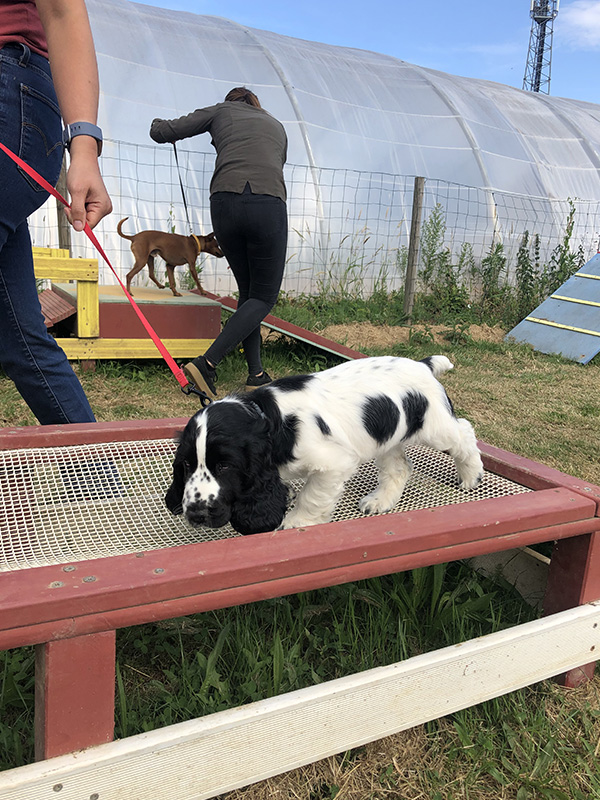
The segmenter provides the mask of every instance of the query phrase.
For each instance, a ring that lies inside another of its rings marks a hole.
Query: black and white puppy
[[[456,418],[451,402],[437,378],[453,366],[447,357],[438,355],[419,361],[393,357],[365,358],[347,362],[322,372],[282,378],[249,394],[233,395],[212,403],[194,415],[181,435],[173,466],[173,481],[165,496],[167,507],[175,514],[183,513],[191,524],[216,528],[230,522],[234,529],[243,534],[329,522],[345,483],[362,463],[375,459],[379,470],[379,485],[358,503],[364,514],[386,513],[398,503],[413,468],[405,452],[406,445],[422,444],[450,454],[455,462],[461,487],[468,490],[478,485],[484,471],[473,428],[467,420]],[[301,478],[305,483],[287,515],[288,491],[283,482]]]

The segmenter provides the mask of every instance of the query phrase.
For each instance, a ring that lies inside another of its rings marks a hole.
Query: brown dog
[[[127,290],[131,293],[130,287],[132,278],[142,270],[144,266],[148,265],[150,279],[160,288],[166,288],[156,278],[154,268],[154,258],[157,254],[165,261],[169,285],[174,296],[183,296],[176,289],[174,274],[174,268],[180,265],[187,264],[195,284],[202,295],[206,294],[199,280],[195,264],[200,252],[205,252],[220,258],[224,255],[220,249],[213,233],[203,236],[191,235],[187,236],[153,230],[146,230],[130,236],[122,233],[122,224],[129,218],[124,218],[117,224],[117,231],[120,236],[131,241],[131,250],[135,258],[134,267],[126,274],[126,282]]]

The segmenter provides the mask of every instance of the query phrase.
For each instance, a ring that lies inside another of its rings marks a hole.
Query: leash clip
[[[203,408],[209,405],[213,400],[204,392],[198,389],[197,387],[190,383],[185,386],[181,386],[181,390],[185,395],[195,394],[200,398],[201,404]]]

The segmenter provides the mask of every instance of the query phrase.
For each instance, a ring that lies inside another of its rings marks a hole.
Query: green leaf
[[[553,740],[549,740],[543,748],[542,747],[537,758],[530,776],[531,780],[535,779],[546,771],[552,762],[554,757],[554,745]]]

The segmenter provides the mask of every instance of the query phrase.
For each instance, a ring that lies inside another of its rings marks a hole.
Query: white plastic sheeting
[[[243,84],[253,87],[264,106],[284,123],[290,140],[289,159],[292,164],[315,164],[321,167],[416,175],[525,194],[600,199],[600,106],[536,94],[489,82],[457,77],[415,66],[386,55],[305,41],[241,26],[229,20],[161,9],[120,0],[87,0],[101,74],[102,99],[99,119],[108,139],[149,144],[148,129],[153,117],[173,118],[221,100],[232,86]],[[189,143],[192,150],[212,152],[208,136],[200,136]]]
[[[129,230],[175,224],[179,233],[187,228],[171,146],[154,144],[147,135],[153,117],[173,118],[222,100],[232,86],[247,85],[259,95],[262,105],[284,123],[289,140],[290,223],[292,232],[289,276],[308,270],[307,260],[319,261],[325,270],[343,237],[370,236],[374,269],[382,267],[374,253],[390,252],[408,232],[413,175],[476,189],[476,206],[470,206],[473,191],[457,191],[456,213],[462,215],[465,236],[476,218],[474,245],[485,247],[491,236],[533,230],[529,219],[497,218],[510,196],[534,200],[537,218],[546,217],[555,240],[564,228],[564,203],[569,198],[600,202],[600,105],[549,97],[494,83],[458,77],[413,65],[386,55],[306,41],[245,27],[225,19],[157,8],[121,0],[87,0],[98,58],[101,87],[99,123],[108,139],[102,169],[116,210],[102,225],[107,251],[123,261],[122,274],[130,267],[127,245],[114,234],[118,219],[130,215]],[[214,154],[208,134],[181,142],[183,177],[197,232],[209,230],[208,189]],[[345,210],[340,205],[332,221],[331,208],[347,191],[348,172],[374,175],[377,191],[366,190]],[[228,279],[221,265],[210,259],[205,263],[209,289],[227,291]],[[588,248],[597,233],[588,226],[578,233]],[[386,219],[386,244],[372,235],[382,219]],[[308,282],[294,284],[302,290],[314,286],[314,273]],[[81,242],[79,255],[91,253],[86,244]]]

